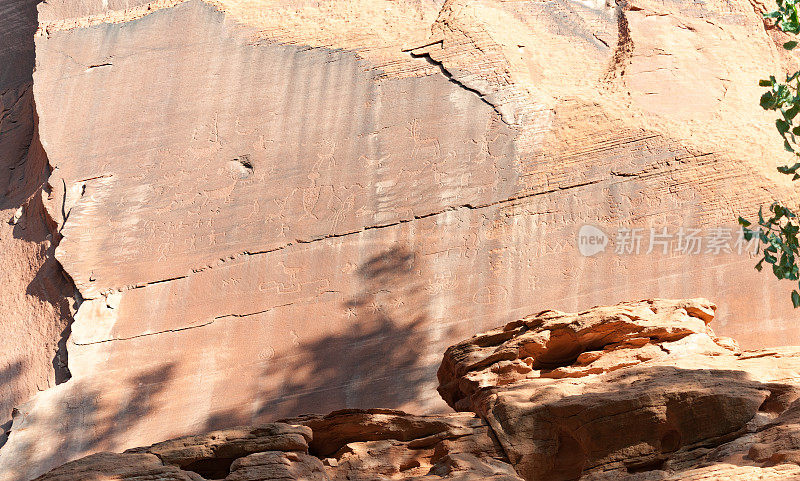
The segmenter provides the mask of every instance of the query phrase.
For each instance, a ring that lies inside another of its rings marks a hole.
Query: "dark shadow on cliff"
[[[38,24],[37,0],[0,0],[0,210],[15,209],[26,203],[29,198],[35,193],[49,174],[46,165],[39,165],[40,159],[29,159],[28,153],[34,138],[35,126],[35,110],[33,100],[32,81],[35,59],[34,37]],[[2,218],[3,222],[12,220]]]
[[[47,194],[47,183],[50,173],[49,161],[37,133],[38,120],[33,96],[32,77],[35,61],[34,35],[38,25],[37,0],[0,0],[0,211],[12,212],[8,217],[1,219],[3,232],[10,231],[13,238],[33,244],[28,262],[38,268],[26,289],[26,294],[52,306],[55,316],[47,331],[52,332],[54,356],[50,361],[57,385],[71,377],[67,366],[65,343],[72,322],[70,304],[75,294],[74,284],[55,259],[54,252],[60,239],[55,223],[46,213],[42,196]]]
[[[0,386],[11,386],[18,379],[22,376],[25,365],[23,361],[17,360],[10,363],[0,370]],[[6,443],[8,436],[8,432],[11,426],[11,421],[10,419],[0,425],[0,449]],[[0,400],[4,400],[5,395],[13,396],[10,388],[6,392],[0,395]]]
[[[11,218],[1,220],[12,225],[15,231],[20,216],[25,214],[25,206],[47,178],[49,174],[45,160],[35,155],[29,155],[35,136],[35,116],[33,100],[32,85],[28,83],[5,91],[0,91],[0,160],[0,210],[23,208]],[[17,231],[14,236],[21,239],[24,232]]]
[[[0,0],[0,210],[3,216],[0,220],[0,245],[19,250],[4,254],[11,256],[23,254],[18,269],[10,271],[12,276],[27,276],[26,266],[38,268],[26,289],[26,294],[53,307],[54,319],[47,320],[47,325],[33,327],[53,336],[47,348],[57,352],[51,360],[39,355],[26,359],[33,372],[42,372],[44,366],[37,363],[49,363],[52,367],[56,384],[69,378],[64,345],[71,318],[68,297],[73,295],[74,288],[54,258],[54,250],[57,243],[55,226],[45,213],[41,194],[50,173],[48,161],[37,135],[37,121],[33,96],[32,79],[35,62],[34,36],[38,25],[37,0]],[[12,407],[27,400],[29,394],[26,390],[41,384],[43,379],[28,379],[21,373],[17,373],[12,380],[5,369],[0,375],[0,384],[6,387],[0,408],[0,423],[10,420]],[[15,322],[12,318],[10,324],[3,323],[3,328],[14,329]],[[10,363],[10,359],[0,356],[0,365]],[[11,332],[7,342],[16,342]],[[33,309],[40,310],[32,299]]]
[[[37,15],[37,6],[40,0],[0,0],[0,67],[0,93],[9,86],[31,82],[34,65],[34,35],[38,26]]]
[[[76,379],[65,386],[67,395],[62,395],[60,402],[52,403],[50,410],[29,410],[24,404],[16,411],[10,441],[5,447],[13,449],[14,463],[11,469],[16,479],[29,479],[71,460],[99,451],[118,451],[137,446],[127,446],[120,443],[127,434],[136,431],[137,425],[163,405],[162,395],[175,375],[175,364],[169,363],[157,367],[133,371],[129,377],[110,386],[101,376],[90,379]],[[42,452],[53,445],[33,438],[32,432],[44,436],[46,431],[47,437],[58,440],[57,448],[43,456]],[[15,431],[27,431],[22,440],[14,440]]]
[[[267,392],[255,418],[266,420],[312,412],[323,413],[342,408],[397,407],[418,399],[424,382],[435,379],[435,366],[426,365],[424,357],[427,338],[428,317],[426,311],[428,298],[417,257],[412,251],[402,247],[395,247],[370,258],[357,271],[363,287],[360,294],[344,302],[342,307],[351,323],[343,333],[324,337],[313,342],[299,345],[287,357],[273,360],[266,365],[263,375],[269,385],[278,384],[278,390]]]

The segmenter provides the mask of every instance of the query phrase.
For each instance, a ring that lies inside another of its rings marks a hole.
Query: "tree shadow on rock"
[[[336,409],[377,407],[398,408],[418,400],[425,382],[435,380],[436,367],[426,360],[429,321],[427,313],[428,294],[425,288],[418,256],[405,247],[394,247],[371,257],[356,270],[363,287],[358,295],[344,301],[342,306],[350,323],[345,332],[330,335],[296,347],[296,354],[270,364],[263,374],[278,386],[274,396],[264,401],[257,415],[258,419],[273,419],[311,412],[328,412]],[[274,367],[281,362],[283,367]]]
[[[144,421],[162,405],[161,397],[175,373],[175,364],[168,363],[161,366],[136,373],[122,381],[106,379],[101,376],[78,379],[54,389],[53,395],[38,403],[39,397],[27,405],[21,406],[16,410],[9,440],[0,454],[0,472],[12,479],[31,479],[67,462],[99,451],[116,451],[135,446],[127,446],[127,438],[135,435],[137,426]]]
[[[1,369],[0,370],[0,386],[11,386],[16,380],[22,376],[25,365],[24,361],[18,360],[10,363]],[[11,427],[12,420],[8,419],[2,424],[0,424],[0,447],[1,449],[8,439],[8,433]],[[0,401],[5,401],[5,396],[0,397]],[[13,393],[9,392],[7,395],[13,396]]]

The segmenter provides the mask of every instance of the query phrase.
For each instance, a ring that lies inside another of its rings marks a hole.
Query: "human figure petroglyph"
[[[422,138],[419,129],[419,119],[415,118],[409,125],[407,129],[410,133],[410,137],[413,142],[413,146],[410,158],[414,159],[420,150],[433,146],[435,153],[435,158],[441,158],[441,150],[439,140],[432,137]]]

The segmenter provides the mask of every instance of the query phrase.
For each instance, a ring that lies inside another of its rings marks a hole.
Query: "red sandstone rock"
[[[224,478],[228,481],[279,480],[296,480],[321,481],[329,479],[322,464],[318,458],[303,453],[268,451],[255,453],[235,460],[230,468],[230,474]]]
[[[411,479],[424,479],[428,475],[451,479],[488,479],[507,480],[518,479],[515,472],[507,462],[506,455],[484,422],[470,414],[457,414],[437,416],[414,416],[398,411],[381,409],[337,411],[326,416],[305,416],[285,421],[291,423],[300,423],[313,429],[314,436],[310,444],[310,451],[324,460],[333,470],[332,479],[351,480],[368,480],[377,477]]]
[[[270,480],[361,481],[396,479],[423,481],[432,479],[518,481],[671,481],[800,479],[800,350],[789,348],[760,351],[739,351],[732,340],[719,340],[708,327],[717,307],[703,299],[677,301],[657,299],[589,309],[577,314],[545,311],[472,338],[448,349],[440,370],[440,393],[456,407],[477,412],[418,416],[391,409],[343,410],[324,415],[307,415],[250,428],[235,428],[175,439],[118,454],[102,453],[69,463],[41,477],[38,481],[75,481],[86,479],[130,479],[262,481]],[[558,368],[571,375],[551,375]]]
[[[793,422],[800,370],[800,351],[788,349],[782,352],[744,353],[732,348],[735,343],[719,340],[706,325],[713,320],[715,306],[706,300],[650,300],[590,309],[578,314],[546,311],[477,336],[448,349],[439,372],[440,393],[455,409],[475,411],[487,420],[520,476],[527,480],[626,479],[702,479],[730,470],[731,479],[744,478],[776,464],[800,461],[793,450],[800,446],[798,426]],[[767,479],[776,479],[795,468],[763,471]],[[733,460],[759,466],[745,469],[721,466]],[[698,468],[711,463],[715,468]]]
[[[47,180],[50,173],[47,156],[40,143],[31,79],[34,63],[34,34],[36,30],[36,1],[32,0],[0,1],[0,329],[3,345],[0,355],[0,446],[4,445],[6,431],[10,426],[12,409],[41,391],[52,387],[68,378],[66,340],[68,335],[74,289],[53,255],[59,240],[58,228],[45,212],[44,205],[49,199]]]
[[[133,479],[149,479],[169,481],[200,481],[204,478],[195,473],[183,471],[175,466],[165,465],[156,455],[141,453],[130,453],[122,454],[101,452],[66,464],[51,471],[39,479],[51,481],[74,481],[78,480],[97,481],[112,479],[124,480]]]
[[[702,342],[706,354],[732,354],[729,343],[718,342],[707,324],[713,320],[716,305],[704,300],[681,301],[653,300],[607,307],[598,307],[576,314],[568,314],[556,311],[546,311],[508,324],[504,327],[474,337],[448,349],[438,373],[440,384],[438,390],[448,404],[458,410],[474,410],[469,397],[484,387],[504,386],[523,379],[583,377],[592,374],[606,373],[654,359],[663,358],[680,348],[682,340]],[[697,346],[691,345],[690,349],[697,353]]]
[[[148,447],[132,449],[122,454],[100,453],[64,465],[39,478],[38,481],[66,481],[112,479],[146,479],[199,481],[205,479],[224,479],[228,481],[259,481],[276,480],[321,481],[336,480],[369,481],[385,479],[423,480],[442,479],[469,481],[488,479],[499,481],[521,481],[507,461],[504,453],[490,433],[487,425],[471,414],[456,414],[444,416],[413,416],[399,411],[374,409],[366,411],[352,410],[332,413],[326,416],[306,416],[288,422],[299,422],[303,424],[272,423],[252,428],[238,428],[170,440]]]
[[[231,429],[203,435],[185,437],[159,443],[146,448],[131,449],[127,452],[142,452],[154,454],[165,463],[190,470],[194,466],[198,466],[193,470],[202,470],[204,466],[217,460],[232,460],[242,458],[254,453],[259,453],[268,451],[307,452],[309,442],[312,436],[310,429],[302,426],[291,426],[280,422],[249,429]]]
[[[773,117],[759,108],[757,79],[797,62],[774,32],[765,30],[760,6],[741,0],[685,4],[640,0],[617,4],[590,1],[378,0],[315,2],[248,0],[82,0],[41,2],[32,98],[17,104],[24,87],[2,85],[3,109],[15,105],[0,127],[0,168],[14,164],[13,200],[0,200],[2,257],[0,321],[11,347],[2,357],[0,405],[17,405],[13,437],[0,453],[0,480],[27,480],[62,462],[103,450],[122,450],[189,433],[341,408],[381,406],[434,414],[447,408],[429,387],[441,351],[459,339],[518,317],[532,305],[572,310],[625,298],[714,296],[720,302],[714,328],[752,348],[798,341],[786,288],[752,270],[750,257],[736,253],[676,255],[658,253],[580,255],[574,241],[581,224],[596,224],[612,236],[618,227],[724,227],[777,197],[791,202],[799,196],[773,169],[786,156],[774,138]],[[522,358],[495,363],[486,381],[508,383],[533,372],[564,379],[611,372],[703,344],[712,352],[734,345],[716,338],[688,336],[671,347],[632,337],[600,354],[592,350],[567,366],[552,365],[566,356],[553,349],[549,367],[526,365]],[[53,258],[54,253],[79,290],[80,306],[69,343],[70,383],[30,396],[57,383],[64,352],[56,347],[69,318],[71,287]],[[16,9],[0,8],[0,66],[24,50],[28,73],[34,65],[30,42],[6,33],[2,26],[17,23]],[[16,153],[30,145],[20,181],[17,156],[6,156],[6,145]],[[747,371],[764,383],[781,378],[767,372]]]
[[[324,416],[316,415],[307,415],[283,421],[292,424],[301,424],[312,429],[314,436],[310,444],[312,450],[321,456],[332,455],[351,442],[388,440],[392,439],[404,442],[414,441],[414,446],[426,447],[444,440],[459,438],[475,434],[477,430],[485,433],[487,429],[484,423],[475,416],[462,414],[433,416],[414,416],[400,411],[384,409],[370,409],[368,410],[347,410],[337,411]],[[488,448],[492,446],[491,441],[484,440],[482,445],[476,452],[484,453],[493,456],[501,456],[500,452],[489,452]]]

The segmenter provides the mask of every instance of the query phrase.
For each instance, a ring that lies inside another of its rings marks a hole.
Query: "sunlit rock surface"
[[[2,354],[3,407],[18,406],[10,442],[0,450],[0,477],[11,480],[32,478],[57,464],[102,450],[118,451],[194,432],[267,422],[308,411],[384,407],[431,414],[448,410],[434,390],[441,352],[459,340],[546,307],[574,311],[627,299],[709,296],[718,302],[712,328],[749,348],[799,343],[787,287],[752,270],[754,260],[731,239],[719,253],[704,244],[697,253],[666,253],[649,242],[650,226],[671,232],[698,227],[706,237],[775,199],[796,202],[795,190],[773,168],[788,160],[775,136],[772,116],[759,108],[757,79],[795,66],[796,60],[779,46],[786,40],[763,24],[760,7],[744,1],[695,3],[637,1],[616,5],[593,2],[391,1],[387,0],[305,1],[228,0],[84,1],[52,0],[37,6],[20,1],[3,9],[0,58],[20,59],[17,67],[3,70],[3,130],[0,140],[10,193],[0,201],[3,269],[2,323],[11,347]],[[575,239],[583,225],[593,225],[608,237],[604,252],[582,256]],[[618,254],[617,228],[642,229],[641,246]],[[580,366],[555,371],[554,376],[571,377],[585,372]],[[614,353],[597,363],[618,366]]]

